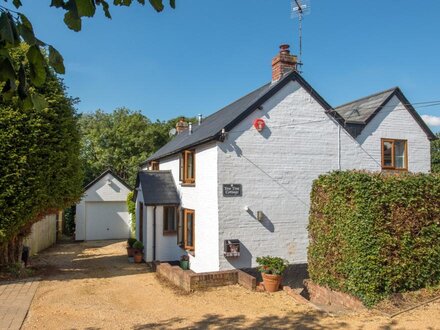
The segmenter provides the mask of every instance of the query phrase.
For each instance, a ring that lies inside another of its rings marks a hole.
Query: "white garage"
[[[75,236],[75,240],[98,240],[127,239],[130,235],[130,216],[128,212],[126,202],[127,196],[131,189],[123,180],[110,170],[107,170],[85,187],[85,193],[83,199],[76,206],[76,214],[75,221],[76,225]]]

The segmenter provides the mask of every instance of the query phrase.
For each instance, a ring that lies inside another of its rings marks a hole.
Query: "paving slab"
[[[0,283],[0,329],[20,329],[28,312],[29,308],[39,284],[39,278],[32,278],[17,282],[10,282]]]

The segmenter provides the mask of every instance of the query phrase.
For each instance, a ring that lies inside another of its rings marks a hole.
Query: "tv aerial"
[[[302,25],[303,17],[306,15],[310,14],[311,8],[310,4],[310,0],[291,0],[291,18],[298,18],[299,22],[299,26],[298,24],[299,30],[299,46],[298,65],[302,67]]]

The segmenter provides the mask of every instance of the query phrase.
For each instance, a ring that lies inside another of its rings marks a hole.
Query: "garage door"
[[[86,240],[124,239],[129,238],[129,215],[126,204],[125,202],[86,202]]]

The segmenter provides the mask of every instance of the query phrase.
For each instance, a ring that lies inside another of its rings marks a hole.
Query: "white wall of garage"
[[[108,172],[86,189],[83,199],[76,206],[76,215],[75,220],[76,224],[75,239],[80,240],[124,239],[129,237],[130,233],[130,217],[127,209],[126,202],[127,196],[130,191],[128,187],[117,178]]]

